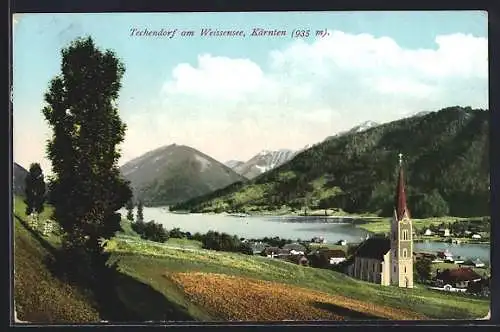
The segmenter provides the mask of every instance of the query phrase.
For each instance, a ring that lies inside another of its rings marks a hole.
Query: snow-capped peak
[[[296,154],[294,150],[286,149],[272,150],[264,149],[244,163],[238,164],[233,166],[232,169],[238,173],[248,178],[252,178],[279,166],[293,158]]]
[[[369,120],[370,121],[366,121],[359,125],[353,128],[357,132],[361,132],[373,127],[377,126],[379,124],[373,121]]]

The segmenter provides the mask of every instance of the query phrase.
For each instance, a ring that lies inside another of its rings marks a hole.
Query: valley
[[[393,287],[385,287],[353,279],[339,272],[302,266],[270,258],[202,249],[196,241],[172,239],[161,245],[140,239],[124,223],[122,232],[106,244],[107,251],[112,254],[110,263],[117,262],[118,268],[114,287],[119,295],[116,301],[109,304],[115,307],[112,318],[134,322],[149,320],[160,321],[216,321],[220,320],[265,317],[269,320],[282,319],[296,319],[294,306],[299,306],[301,319],[308,320],[321,319],[347,320],[364,318],[377,319],[407,319],[472,318],[483,317],[488,311],[490,302],[486,299],[466,297],[462,295],[427,290],[422,285],[410,290]],[[94,322],[112,319],[97,310],[91,298],[75,288],[64,294],[64,302],[51,301],[45,304],[45,312],[40,312],[37,305],[50,286],[58,293],[61,282],[52,276],[45,263],[57,246],[55,239],[36,236],[27,227],[22,203],[18,203],[15,212],[17,255],[31,248],[39,248],[37,256],[31,256],[32,265],[20,264],[16,271],[16,297],[17,313],[20,320],[34,322],[56,322],[67,321]],[[258,293],[249,293],[246,297],[237,296],[237,292],[220,293],[221,285],[241,289],[242,285],[252,285]],[[20,283],[28,277],[37,275],[48,279],[42,283]],[[268,310],[276,307],[287,302],[290,310],[277,313]],[[205,280],[206,287],[200,288],[192,280]],[[300,301],[289,296],[290,292],[303,294]],[[263,307],[259,305],[261,296],[266,298]],[[71,311],[63,311],[64,304],[72,307]],[[21,256],[16,256],[19,262],[24,261]]]

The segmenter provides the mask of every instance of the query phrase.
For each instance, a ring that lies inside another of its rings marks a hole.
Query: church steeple
[[[409,211],[407,205],[405,187],[404,174],[403,170],[402,159],[403,156],[400,152],[399,157],[399,175],[396,189],[395,202],[396,216],[398,221],[402,220],[405,215],[409,218]]]
[[[410,218],[405,189],[404,173],[403,168],[402,155],[400,152],[399,157],[399,174],[396,189],[394,218],[391,225],[391,258],[392,262],[391,283],[400,287],[413,288],[413,231],[412,222]]]

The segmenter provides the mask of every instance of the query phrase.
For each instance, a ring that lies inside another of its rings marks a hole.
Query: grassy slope
[[[170,239],[166,244],[169,248],[140,240],[125,221],[124,231],[108,243],[108,250],[112,252],[112,260],[118,260],[120,272],[116,286],[119,298],[126,308],[135,314],[133,320],[209,320],[213,319],[205,309],[189,301],[179,287],[168,277],[170,273],[181,272],[208,272],[247,277],[290,284],[335,295],[341,295],[382,305],[411,310],[431,318],[476,318],[485,316],[489,308],[489,300],[475,299],[456,294],[447,294],[426,290],[422,288],[407,290],[391,287],[383,287],[350,278],[342,274],[326,270],[303,267],[293,264],[261,257],[230,253],[220,253],[199,249],[200,242],[175,239]],[[90,321],[99,319],[99,315],[85,296],[51,276],[44,262],[44,258],[50,255],[50,250],[43,248],[50,244],[44,239],[38,240],[16,220],[16,279],[15,298],[19,319],[33,321]],[[20,214],[24,207],[22,203],[16,202],[16,214]],[[187,248],[182,250],[172,248],[182,247]]]
[[[225,274],[278,282],[307,288],[320,291],[334,295],[341,295],[382,305],[411,310],[433,319],[448,318],[476,318],[483,317],[487,314],[489,307],[489,300],[472,298],[459,294],[448,294],[424,289],[423,286],[410,290],[393,287],[383,287],[353,279],[343,274],[327,270],[304,267],[282,261],[233,253],[220,253],[204,250],[179,250],[150,244],[146,241],[126,242],[116,239],[109,244],[108,250],[112,251],[114,257],[120,259],[120,268],[128,274],[132,274],[140,280],[148,281],[156,289],[164,294],[169,300],[183,302],[182,298],[173,298],[180,294],[176,291],[171,295],[173,285],[164,277],[169,273],[182,272],[201,272]]]
[[[14,230],[15,236],[14,251],[14,266],[15,271],[14,284],[14,294],[17,316],[21,321],[38,322],[55,322],[59,323],[70,322],[95,322],[100,320],[99,314],[95,309],[89,298],[73,287],[63,283],[53,276],[45,264],[46,260],[51,258],[51,246],[43,240],[39,240],[23,223],[14,216]],[[16,210],[16,215],[24,221],[24,216],[19,214],[24,210]],[[17,207],[22,205],[16,201]]]
[[[101,320],[100,314],[94,307],[90,298],[75,288],[63,283],[50,273],[46,262],[53,257],[51,252],[60,246],[60,240],[57,236],[41,237],[26,226],[25,205],[21,198],[16,198],[14,207],[15,257],[14,256],[15,274],[14,295],[18,320],[22,321],[63,323],[68,322],[76,323],[81,322],[96,322]],[[207,319],[207,315],[200,309],[186,301],[183,297],[182,293],[170,284],[162,284],[160,288],[163,287],[168,297],[156,290],[154,280],[136,280],[134,270],[127,273],[119,273],[117,282],[114,286],[117,290],[120,302],[128,312],[127,316],[123,320],[139,321],[150,320],[184,320]],[[123,230],[119,235],[120,238],[137,238],[137,234],[132,230],[129,223],[122,222]],[[41,220],[48,218],[51,212],[50,206],[40,217]],[[182,241],[170,241],[175,245],[183,246]],[[195,242],[183,245],[190,246],[201,245]],[[171,302],[167,299],[173,299],[178,301]]]

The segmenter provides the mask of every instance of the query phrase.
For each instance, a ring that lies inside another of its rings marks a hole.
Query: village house
[[[281,258],[286,257],[290,255],[290,250],[280,248],[276,247],[267,247],[261,252],[261,256],[263,256],[271,258]]]
[[[330,250],[325,253],[326,256],[329,260],[330,265],[337,265],[346,260],[346,253],[342,250]]]
[[[477,240],[481,239],[481,235],[477,234],[473,234],[471,237],[472,239],[476,239]]]
[[[415,259],[416,261],[422,259],[427,259],[431,261],[433,261],[436,257],[436,255],[431,253],[419,252],[420,253],[415,253]]]
[[[454,263],[456,264],[460,264],[464,263],[464,259],[460,256],[456,256],[455,258],[454,256]]]
[[[445,262],[454,262],[453,254],[447,249],[445,251],[441,251],[437,252],[437,257],[441,259]]]
[[[345,240],[339,240],[336,244],[338,245],[345,246],[347,245],[347,241]]]
[[[251,242],[249,243],[254,255],[256,254],[260,254],[266,247],[270,247],[269,246],[267,243],[259,242]]]
[[[337,249],[330,249],[324,248],[326,249],[320,249],[311,254],[314,255],[320,259],[321,261],[326,262],[330,265],[337,265],[342,262],[346,261],[347,257],[345,251]]]
[[[322,249],[317,249],[309,253],[307,256],[310,266],[320,268],[326,268],[337,265],[341,263],[346,261],[347,257],[346,253],[342,250],[337,249],[321,248]]]
[[[473,261],[475,267],[477,268],[481,268],[485,267],[485,265],[478,257],[475,261],[474,259],[474,263]]]
[[[302,255],[294,255],[287,257],[287,260],[293,263],[303,266],[308,266],[309,264],[309,262],[306,256]]]
[[[477,268],[481,268],[485,267],[485,264],[478,258],[475,260],[473,260],[469,259],[464,262],[463,262],[459,264],[460,267],[465,266],[472,266]]]
[[[400,154],[399,167],[399,174],[396,189],[394,218],[391,223],[391,228],[390,237],[375,236],[364,241],[356,251],[353,256],[352,263],[348,264],[346,268],[347,274],[355,278],[383,285],[395,285],[399,287],[413,288],[413,264],[414,260],[413,249],[413,230],[412,223],[406,201],[406,195],[402,162],[402,154]]]
[[[312,243],[326,243],[326,239],[324,237],[320,236],[321,237],[313,237],[311,240]]]
[[[291,255],[304,255],[306,251],[306,247],[297,243],[293,243],[291,244],[287,244],[283,246],[283,249],[288,250]]]
[[[461,267],[454,269],[447,269],[443,271],[438,271],[436,275],[436,284],[446,290],[450,290],[454,289],[463,290],[467,289],[470,283],[475,282],[481,281],[482,277],[478,274],[472,270],[472,268]]]
[[[426,229],[424,233],[425,236],[432,236],[434,233],[433,234],[432,230],[428,229]]]
[[[439,229],[438,232],[441,237],[447,237],[451,236],[450,231],[448,228],[443,228],[445,229]]]

